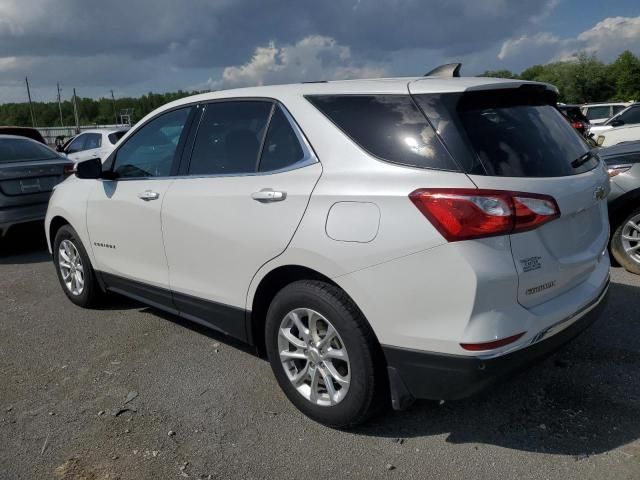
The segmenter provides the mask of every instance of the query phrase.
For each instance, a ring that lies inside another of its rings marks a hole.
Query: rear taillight
[[[75,164],[71,164],[73,165],[65,165],[63,171],[65,175],[70,175],[74,173],[75,173],[76,169],[75,168]]]
[[[408,196],[420,211],[449,242],[516,233],[534,229],[560,216],[560,212],[557,203],[551,196],[527,193],[493,190],[471,189],[418,189]]]
[[[585,124],[583,122],[579,121],[573,121],[575,122],[571,122],[572,127],[579,130],[585,128]]]

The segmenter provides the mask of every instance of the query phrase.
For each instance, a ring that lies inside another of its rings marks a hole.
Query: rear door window
[[[102,139],[102,135],[97,133],[89,133],[84,135],[86,136],[84,147],[84,151],[85,150],[101,148]]]
[[[274,111],[268,129],[261,155],[258,171],[265,172],[280,170],[293,166],[304,159],[305,155],[298,139],[289,121],[279,106]]]
[[[363,149],[372,155],[384,161],[415,167],[449,170],[459,170],[440,142],[431,126],[409,95],[313,95],[306,98],[349,137]]]
[[[539,88],[521,88],[497,90],[460,93],[416,95],[417,101],[442,135],[445,143],[469,173],[509,177],[553,177],[574,175],[593,169],[598,163],[598,157],[590,152],[588,146],[555,107],[555,100],[549,92]]]
[[[207,104],[198,129],[188,170],[188,175],[236,175],[256,172],[260,152],[273,104],[267,101],[225,101]]]

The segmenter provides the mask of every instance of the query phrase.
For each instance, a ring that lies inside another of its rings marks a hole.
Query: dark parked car
[[[574,129],[576,129],[581,135],[586,136],[589,129],[590,123],[586,116],[585,117],[578,105],[559,104],[557,107],[560,112],[566,117]]]
[[[11,135],[23,137],[30,138],[41,143],[47,145],[45,140],[39,131],[33,128],[25,127],[4,126],[0,126],[0,135]]]
[[[611,190],[608,197],[609,212],[611,228],[611,252],[616,261],[627,270],[633,273],[640,274],[640,141],[621,143],[620,144],[599,150],[599,156],[607,163],[611,185]]]
[[[43,220],[45,216],[49,198],[54,186],[62,180],[73,171],[74,163],[67,159],[48,147],[32,139],[13,135],[0,135],[0,236],[1,238],[12,225],[34,221]]]

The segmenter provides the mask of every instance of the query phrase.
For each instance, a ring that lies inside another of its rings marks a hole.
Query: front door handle
[[[267,188],[251,194],[251,198],[259,202],[263,203],[276,202],[285,200],[286,196],[286,192],[282,191],[276,191]]]
[[[156,192],[150,190],[146,190],[146,191],[139,193],[138,193],[137,197],[145,201],[155,200],[159,198],[160,194]]]

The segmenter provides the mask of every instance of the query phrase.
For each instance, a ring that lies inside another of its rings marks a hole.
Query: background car
[[[105,159],[113,150],[118,141],[129,129],[93,129],[84,131],[57,149],[60,152],[66,154],[67,158],[75,162],[96,158]]]
[[[640,275],[640,141],[630,142],[599,150],[599,156],[607,165],[610,178],[611,190],[608,196],[609,212],[611,231],[611,252],[616,261],[628,271]]]
[[[625,142],[635,141],[640,140],[640,124],[636,125],[631,125],[614,128],[602,132],[595,137],[596,143],[598,146],[607,147]]]
[[[73,169],[73,163],[45,145],[28,138],[12,135],[0,135],[0,238],[13,225],[44,219],[50,194],[54,186],[65,178]]]
[[[607,130],[618,127],[632,125],[636,125],[640,124],[640,103],[634,103],[614,116],[599,125],[592,126],[590,129],[590,133],[596,136],[601,133]]]
[[[628,107],[630,103],[620,102],[614,102],[612,103],[602,103],[586,104],[581,107],[582,112],[589,120],[592,125],[598,125],[603,123],[616,114]]]
[[[590,123],[587,117],[583,114],[578,105],[558,104],[557,108],[567,119],[569,121],[573,128],[577,130],[583,136],[587,134],[589,130]]]
[[[47,145],[43,137],[39,131],[36,128],[22,127],[0,126],[0,135],[13,135],[23,137],[30,138],[41,143]]]

